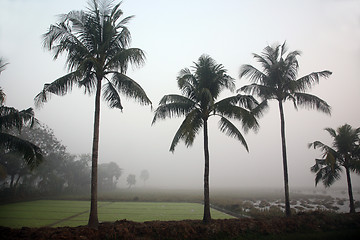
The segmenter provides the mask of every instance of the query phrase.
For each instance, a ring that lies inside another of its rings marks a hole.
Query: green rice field
[[[52,200],[39,200],[35,201],[8,204],[4,205],[0,205],[0,226],[16,228],[27,227],[37,227],[48,226],[53,227],[86,225],[88,220],[89,215],[90,201],[74,201]],[[140,222],[156,220],[167,221],[173,220],[198,219],[202,219],[203,213],[203,205],[195,203],[151,202],[98,202],[98,216],[100,222],[112,222],[125,219],[132,221]],[[217,210],[211,209],[212,219],[226,219],[232,217]]]

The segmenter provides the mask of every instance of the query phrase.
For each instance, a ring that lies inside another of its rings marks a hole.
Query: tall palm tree
[[[204,141],[205,169],[204,174],[204,213],[203,220],[206,224],[211,221],[209,195],[209,159],[208,136],[208,119],[212,116],[220,116],[219,129],[226,134],[239,140],[248,152],[248,146],[240,130],[229,120],[232,119],[240,120],[245,131],[251,128],[258,129],[258,124],[256,117],[261,113],[260,108],[255,108],[258,102],[251,96],[237,94],[236,96],[226,98],[216,102],[216,101],[223,89],[235,90],[234,79],[227,75],[226,71],[222,65],[217,63],[210,57],[206,55],[202,55],[195,64],[193,71],[187,68],[181,70],[177,78],[178,87],[182,91],[182,95],[173,94],[165,95],[160,101],[159,106],[156,110],[153,120],[153,124],[159,119],[178,117],[185,117],[174,137],[170,147],[170,151],[174,152],[176,146],[180,140],[184,140],[187,147],[192,145],[196,135],[203,127]]]
[[[261,64],[262,71],[250,65],[242,65],[240,69],[239,78],[246,77],[253,83],[243,87],[238,90],[257,95],[262,99],[270,100],[274,99],[278,101],[280,116],[281,128],[282,150],[284,177],[285,199],[285,206],[286,216],[291,216],[289,194],[288,177],[287,160],[285,133],[285,122],[283,105],[285,101],[289,100],[293,102],[295,109],[299,106],[314,109],[330,114],[331,107],[323,100],[313,95],[306,93],[314,84],[318,83],[320,78],[326,78],[332,75],[330,71],[313,72],[297,79],[299,66],[297,59],[301,52],[297,51],[290,52],[285,56],[287,49],[285,41],[282,45],[271,46],[267,46],[264,50],[261,55],[253,54],[254,58]]]
[[[316,174],[315,182],[316,186],[321,179],[325,187],[330,187],[335,181],[340,179],[342,168],[342,166],[345,170],[347,178],[348,191],[350,204],[350,213],[355,213],[355,208],[353,196],[350,171],[360,174],[360,128],[353,129],[349,124],[341,126],[335,130],[331,128],[324,128],[334,140],[331,147],[319,141],[314,142],[309,144],[309,148],[314,146],[314,149],[319,149],[323,152],[322,159],[315,159],[315,165],[311,167],[311,171]]]
[[[86,11],[72,11],[60,17],[60,22],[54,25],[51,25],[48,31],[44,36],[44,47],[53,51],[55,60],[60,55],[65,52],[67,59],[66,63],[70,73],[57,79],[49,84],[45,84],[43,91],[38,94],[35,98],[35,102],[37,106],[47,101],[52,93],[61,96],[71,91],[73,84],[85,89],[85,93],[95,93],[94,129],[93,136],[92,159],[91,206],[88,225],[95,228],[98,226],[97,207],[97,172],[100,116],[100,100],[102,95],[111,108],[123,109],[120,97],[121,93],[136,100],[141,104],[146,105],[151,103],[145,92],[137,82],[125,75],[129,64],[140,66],[144,63],[145,56],[142,50],[137,48],[130,48],[131,35],[126,25],[134,17],[132,16],[122,18],[124,14],[120,8],[121,3],[114,5],[112,0],[107,0],[101,1],[95,0],[91,0]]]
[[[8,107],[4,105],[5,101],[6,95],[0,86],[0,141],[1,153],[0,157],[4,157],[4,154],[9,154],[13,152],[21,155],[24,159],[27,165],[32,169],[39,165],[43,161],[43,157],[41,149],[32,143],[16,136],[12,135],[9,131],[14,128],[20,131],[25,125],[29,126],[33,126],[37,121],[34,117],[34,112],[32,108],[25,109],[20,111],[12,107]],[[0,74],[5,68],[5,66],[9,63],[5,63],[1,57],[0,62]]]

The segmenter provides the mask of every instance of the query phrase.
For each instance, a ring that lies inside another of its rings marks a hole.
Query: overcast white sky
[[[202,53],[208,54],[227,69],[229,74],[236,79],[237,89],[249,82],[238,78],[239,67],[243,64],[257,65],[251,54],[260,52],[269,44],[287,42],[290,50],[302,50],[302,55],[298,58],[300,65],[300,76],[315,71],[329,70],[333,72],[331,78],[314,87],[312,93],[327,101],[333,108],[331,117],[318,112],[302,109],[295,111],[291,103],[286,104],[285,111],[290,189],[297,186],[314,187],[314,175],[309,171],[316,157],[320,157],[320,152],[306,148],[308,143],[318,139],[330,145],[331,139],[323,129],[327,127],[335,128],[347,122],[354,127],[360,126],[360,21],[360,0],[302,0],[286,1],[250,0],[225,0],[221,1],[203,0],[125,0],[122,5],[125,16],[137,15],[128,25],[133,37],[132,46],[145,50],[147,58],[146,65],[140,69],[129,69],[128,74],[146,89],[155,109],[163,94],[178,93],[176,77],[180,69],[192,66]],[[140,106],[132,101],[123,99],[124,112],[108,108],[106,104],[102,104],[100,136],[100,163],[114,161],[125,171],[120,181],[125,182],[127,174],[133,173],[139,176],[142,169],[147,169],[151,175],[147,185],[172,188],[179,187],[202,187],[204,159],[203,154],[202,133],[198,136],[192,148],[186,148],[183,143],[179,144],[174,154],[168,151],[172,138],[183,119],[171,119],[151,125],[153,113],[149,107]],[[0,0],[0,56],[10,63],[1,76],[0,83],[7,95],[7,105],[22,109],[33,106],[33,99],[46,82],[50,82],[67,73],[62,59],[53,62],[51,53],[42,49],[42,36],[57,19],[56,15],[86,8],[87,0]],[[283,187],[283,174],[281,152],[279,115],[277,105],[273,101],[267,114],[260,120],[261,128],[257,134],[249,132],[245,137],[251,150],[248,154],[239,142],[218,132],[217,118],[210,121],[209,139],[210,143],[210,188],[233,186],[241,188],[256,187]],[[36,109],[36,117],[51,128],[70,152],[75,154],[91,152],[93,123],[94,96],[83,95],[82,90],[76,90],[63,97],[54,97],[40,109]],[[360,188],[360,178],[353,175],[353,187]],[[346,186],[344,181],[335,186]]]

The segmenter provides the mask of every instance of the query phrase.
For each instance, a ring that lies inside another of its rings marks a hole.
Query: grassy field
[[[24,227],[34,227],[49,226],[53,227],[86,225],[89,215],[90,201],[44,200],[25,202],[0,205],[0,226],[16,228]],[[202,219],[203,207],[201,204],[193,203],[156,202],[98,202],[98,211],[99,221],[104,222],[120,220],[125,219],[140,222],[155,220],[161,220],[165,221],[172,220],[197,219]],[[216,210],[212,209],[211,214],[214,219],[224,219],[232,217]]]

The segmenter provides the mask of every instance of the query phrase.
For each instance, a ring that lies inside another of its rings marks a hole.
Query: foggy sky
[[[139,69],[129,68],[127,74],[135,80],[146,90],[155,110],[162,95],[181,92],[177,89],[176,76],[182,68],[189,67],[203,54],[209,55],[228,70],[229,75],[236,79],[237,88],[250,83],[246,80],[237,78],[241,64],[250,64],[259,67],[252,57],[252,53],[259,53],[269,44],[287,42],[290,51],[299,50],[303,53],[298,59],[300,66],[299,77],[314,71],[330,70],[334,73],[329,79],[320,81],[311,92],[328,102],[332,108],[332,116],[304,109],[294,110],[292,103],[285,104],[285,114],[290,190],[297,186],[314,187],[314,174],[309,171],[315,159],[321,156],[319,151],[307,148],[307,143],[318,140],[331,145],[331,138],[323,129],[327,127],[335,128],[346,123],[356,127],[360,127],[360,113],[358,105],[360,98],[360,1],[318,0],[294,1],[226,0],[222,1],[194,0],[171,1],[161,0],[125,0],[122,5],[124,16],[137,15],[128,25],[133,39],[131,46],[144,49],[147,59],[145,66]],[[190,187],[201,188],[203,184],[203,172],[204,164],[202,132],[198,135],[193,147],[187,148],[181,142],[173,153],[168,151],[173,137],[183,119],[168,119],[151,126],[153,115],[150,106],[140,106],[132,100],[123,97],[124,110],[109,109],[106,104],[102,103],[101,116],[99,163],[114,161],[125,171],[120,181],[125,184],[128,173],[136,174],[140,185],[139,177],[141,170],[147,169],[151,175],[146,185],[171,188]],[[85,10],[87,4],[85,0],[1,0],[0,5],[0,56],[10,63],[0,77],[0,84],[7,96],[6,105],[22,109],[34,106],[33,99],[42,89],[44,83],[51,82],[66,73],[63,57],[53,62],[51,53],[43,49],[41,35],[58,20],[56,16],[74,10]],[[260,130],[256,133],[250,131],[245,137],[250,149],[249,154],[238,141],[219,132],[216,118],[210,120],[209,129],[210,159],[210,188],[234,186],[239,188],[260,187],[283,187],[283,171],[282,167],[279,114],[276,102],[271,102],[269,110],[260,121]],[[91,153],[93,124],[94,96],[84,95],[82,89],[75,89],[64,97],[54,96],[44,107],[35,111],[36,117],[55,131],[57,137],[72,154]],[[353,188],[360,188],[360,177],[353,175]],[[336,186],[345,186],[345,175]],[[231,92],[224,92],[223,97],[231,96]]]

